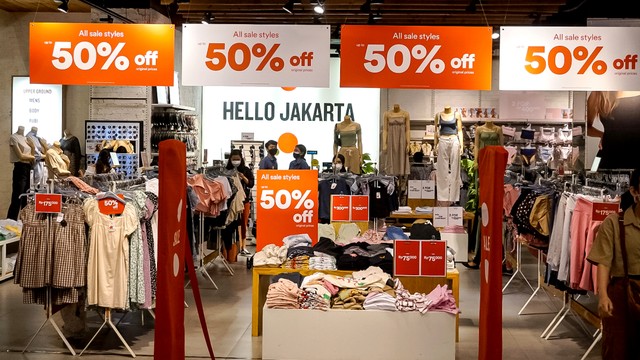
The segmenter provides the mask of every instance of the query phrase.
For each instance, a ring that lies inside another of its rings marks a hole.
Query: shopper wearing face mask
[[[337,154],[333,157],[332,162],[332,168],[329,169],[324,171],[326,173],[338,173],[347,172],[347,170],[345,166],[344,165],[345,161],[345,157],[341,154]]]
[[[310,168],[304,157],[306,154],[306,148],[303,144],[298,144],[295,148],[293,154],[294,160],[290,162],[289,169],[292,170],[309,170]]]
[[[261,160],[259,165],[259,169],[264,170],[278,170],[277,158],[275,156],[277,153],[277,142],[274,140],[270,140],[265,144],[265,148],[267,152],[267,156],[266,156]]]
[[[245,247],[247,235],[247,229],[250,212],[250,204],[252,200],[252,189],[254,185],[254,176],[250,168],[245,165],[241,150],[235,149],[231,151],[228,162],[226,166],[227,169],[236,169],[242,183],[245,194],[244,208],[242,214],[240,225],[240,250],[239,254],[243,256],[249,256],[250,252]]]

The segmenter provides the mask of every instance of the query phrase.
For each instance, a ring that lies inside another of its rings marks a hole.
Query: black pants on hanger
[[[27,192],[30,187],[30,176],[31,164],[20,162],[16,162],[14,165],[12,180],[12,189],[11,202],[8,210],[7,217],[9,219],[18,220],[19,210],[26,206],[27,200],[25,196],[20,200],[20,195]]]

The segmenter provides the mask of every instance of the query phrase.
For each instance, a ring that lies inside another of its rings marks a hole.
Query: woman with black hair
[[[242,214],[240,225],[241,232],[240,241],[240,250],[239,255],[246,256],[250,255],[249,251],[245,248],[246,241],[248,221],[250,213],[250,205],[252,198],[252,189],[254,185],[254,176],[250,168],[245,165],[241,150],[235,149],[231,151],[226,167],[228,169],[236,169],[242,183],[245,194],[244,208]]]
[[[603,338],[602,355],[603,359],[640,359],[640,285],[640,169],[635,169],[631,175],[629,191],[623,196],[621,204],[622,214],[611,214],[604,220],[599,229],[587,259],[597,265],[598,309],[603,327]],[[630,296],[636,300],[629,299]]]

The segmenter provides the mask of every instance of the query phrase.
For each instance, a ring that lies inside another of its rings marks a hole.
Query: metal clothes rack
[[[524,275],[521,269],[522,257],[522,245],[521,241],[516,241],[516,265],[515,270],[510,278],[507,282],[502,289],[503,294],[507,288],[515,278],[519,275],[526,283],[532,291],[535,291],[533,287],[529,281]]]
[[[118,337],[121,342],[125,347],[134,359],[136,355],[127,343],[121,334],[118,330],[116,325],[112,322],[111,313],[111,308],[104,308],[104,313],[103,322],[99,329],[95,332],[93,336],[80,353],[79,356],[81,356],[91,344],[103,328],[108,325],[115,333]]]
[[[46,319],[31,338],[26,346],[22,352],[22,353],[26,352],[32,343],[47,323],[50,323],[67,348],[74,357],[77,354],[66,338],[62,332],[53,318],[52,307],[52,290],[50,284],[46,288],[46,302],[45,306],[46,310]],[[51,228],[52,214],[46,214],[46,221],[45,236],[48,238],[51,234]],[[49,180],[49,184],[47,187],[47,192],[53,193],[54,189],[53,180]]]

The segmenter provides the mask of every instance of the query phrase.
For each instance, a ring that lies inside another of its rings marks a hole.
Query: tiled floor
[[[539,336],[561,307],[561,301],[540,292],[530,303],[521,315],[516,315],[532,293],[523,281],[518,278],[506,290],[503,300],[503,359],[580,359],[593,340],[572,317],[562,323],[548,341]],[[230,276],[220,264],[214,264],[209,270],[220,289],[216,291],[206,279],[200,278],[202,294],[207,322],[216,356],[220,359],[259,359],[261,354],[261,338],[251,338],[251,276],[242,259],[234,264],[235,276]],[[22,304],[20,288],[9,280],[0,284],[0,359],[72,359],[51,325],[47,324],[25,354],[20,353],[45,319],[45,313],[40,306]],[[461,300],[460,341],[457,345],[457,359],[477,359],[478,344],[479,271],[466,269],[458,264],[461,274]],[[139,312],[127,315],[118,327],[139,358],[153,358],[153,319],[146,313],[144,327]],[[190,308],[185,309],[186,351],[189,359],[207,358],[207,351],[200,328],[191,290],[185,295]],[[88,359],[127,358],[128,353],[112,331],[103,330],[82,357]],[[87,338],[72,343],[79,352],[103,321],[92,311],[89,315],[91,331]],[[524,254],[524,270],[529,279],[535,279],[535,258],[528,254]],[[598,344],[587,359],[598,359],[600,351]],[[116,314],[114,318],[119,319],[122,314]],[[503,276],[503,284],[509,278]],[[590,332],[596,330],[588,326]],[[54,317],[60,325],[61,320]]]

